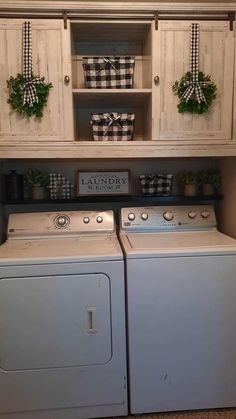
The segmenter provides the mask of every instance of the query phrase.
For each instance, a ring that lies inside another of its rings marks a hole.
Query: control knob
[[[84,223],[87,224],[90,222],[90,218],[88,217],[84,217],[83,220]]]
[[[196,212],[192,210],[192,212],[191,210],[188,214],[188,217],[191,219],[195,219],[197,215],[197,213]]]
[[[103,221],[103,217],[102,216],[98,216],[96,219],[96,220],[98,223],[102,223]]]
[[[174,213],[172,211],[168,210],[163,213],[163,218],[167,221],[172,221],[174,217]]]
[[[206,219],[210,216],[210,212],[206,210],[203,210],[201,213],[202,218]]]
[[[58,215],[55,219],[54,221],[56,226],[56,227],[61,228],[62,228],[66,227],[69,223],[70,222],[69,218],[65,215]]]
[[[134,213],[130,213],[128,214],[128,218],[130,221],[134,221],[135,219],[135,214]]]
[[[148,219],[148,213],[144,212],[141,214],[141,219],[145,221]]]

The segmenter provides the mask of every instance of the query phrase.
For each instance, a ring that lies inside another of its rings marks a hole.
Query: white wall
[[[224,198],[220,204],[219,209],[220,228],[222,232],[229,235],[234,238],[236,238],[236,169],[236,157],[234,157],[221,159],[220,166],[222,177],[222,193]]]
[[[2,243],[4,241],[5,237],[5,229],[6,231],[5,222],[5,209],[3,203],[2,205],[3,195],[3,162],[0,161],[0,243]]]

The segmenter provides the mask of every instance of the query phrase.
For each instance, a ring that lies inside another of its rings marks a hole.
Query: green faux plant
[[[198,174],[197,172],[189,171],[183,171],[180,175],[180,180],[182,184],[187,185],[197,185],[199,183]]]
[[[45,173],[38,169],[28,169],[28,170],[24,175],[24,183],[27,188],[32,189],[36,187],[46,187],[49,183],[49,177],[47,173]]]
[[[50,89],[53,87],[52,83],[45,83],[45,77],[39,78],[40,82],[41,83],[35,84],[36,93],[38,98],[38,102],[33,104],[31,107],[27,104],[23,105],[23,101],[24,93],[23,87],[26,81],[23,76],[23,75],[18,73],[16,77],[11,76],[9,80],[7,80],[7,86],[9,90],[9,97],[8,102],[11,106],[14,111],[24,116],[30,117],[34,116],[39,119],[43,117],[43,111],[45,106],[46,106]],[[32,73],[32,79],[35,79],[35,77]]]
[[[207,170],[203,170],[199,172],[199,183],[202,184],[210,184],[219,185],[221,181],[221,175],[219,170],[211,169]]]
[[[192,75],[189,70],[180,80],[181,81],[176,81],[172,88],[173,92],[178,96],[180,100],[178,106],[177,104],[179,114],[180,113],[203,114],[207,112],[212,103],[216,96],[217,88],[215,84],[211,80],[210,75],[206,75],[201,71],[198,72],[198,82],[207,82],[207,86],[202,88],[206,101],[202,101],[199,103],[195,97],[191,97],[187,103],[183,97],[184,92],[186,91],[186,87],[185,83],[192,81]]]

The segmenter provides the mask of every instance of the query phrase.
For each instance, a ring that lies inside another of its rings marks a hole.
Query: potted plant
[[[185,196],[196,196],[198,192],[198,174],[197,172],[189,171],[183,171],[180,176],[180,179],[183,186]]]
[[[221,176],[219,170],[214,169],[210,169],[208,170],[204,170],[200,172],[199,173],[199,182],[201,186],[202,192],[203,195],[208,196],[214,195],[217,191],[220,185],[221,180]]]
[[[27,188],[32,192],[32,198],[35,199],[41,199],[45,198],[45,193],[46,189],[45,189],[49,182],[49,178],[47,173],[45,173],[38,169],[28,169],[28,170],[24,175],[24,183]]]

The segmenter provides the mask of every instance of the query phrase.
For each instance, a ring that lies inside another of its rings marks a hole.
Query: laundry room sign
[[[130,194],[130,174],[129,170],[117,171],[109,170],[111,171],[79,171],[77,174],[77,196],[92,195],[126,195]]]

